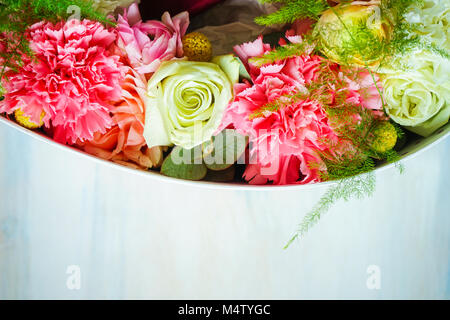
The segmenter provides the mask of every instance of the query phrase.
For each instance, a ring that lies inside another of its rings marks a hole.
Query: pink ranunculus
[[[189,25],[189,14],[184,12],[172,18],[167,11],[162,17],[162,21],[154,21],[142,22],[140,13],[137,4],[133,4],[125,11],[123,16],[119,14],[117,27],[118,33],[117,45],[124,53],[128,58],[128,63],[140,73],[145,75],[149,75],[155,72],[164,61],[168,61],[174,58],[179,58],[183,57],[183,51],[182,38],[185,34]]]
[[[56,141],[73,144],[78,140],[84,141],[92,139],[96,132],[105,132],[112,124],[110,112],[112,105],[111,101],[118,99],[121,94],[120,82],[123,76],[118,56],[109,53],[109,46],[114,43],[116,36],[114,32],[105,28],[101,23],[85,20],[72,20],[56,24],[41,22],[30,27],[28,35],[30,42],[30,46],[34,53],[34,57],[23,56],[24,65],[17,72],[9,70],[3,84],[7,92],[5,99],[0,105],[0,112],[12,113],[19,108],[34,122],[38,123],[42,112],[45,112],[44,120],[46,127],[53,127]]]

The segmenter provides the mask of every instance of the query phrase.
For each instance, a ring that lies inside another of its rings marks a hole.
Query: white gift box
[[[377,191],[371,198],[338,204],[303,238],[284,251],[283,247],[301,219],[327,189],[327,184],[287,187],[262,187],[182,181],[130,169],[101,160],[61,145],[4,119],[0,118],[0,289],[0,299],[23,298],[83,299],[87,298],[214,299],[246,299],[351,298],[366,299],[449,298],[450,218],[448,214],[449,167],[449,125],[433,136],[405,149],[405,173],[400,174],[396,168],[389,166],[377,170]]]

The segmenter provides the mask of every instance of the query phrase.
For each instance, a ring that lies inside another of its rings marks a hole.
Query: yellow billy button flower
[[[186,35],[182,40],[183,44],[183,48],[185,56],[191,61],[205,62],[209,62],[212,57],[212,47],[211,43],[207,37],[203,34],[198,32],[193,32]]]
[[[372,149],[376,152],[380,153],[384,153],[394,148],[397,142],[398,136],[397,132],[395,128],[389,121],[384,121],[377,124],[373,131],[374,138],[372,144]]]
[[[31,121],[29,117],[27,117],[21,109],[17,109],[14,114],[17,122],[18,123],[22,126],[29,129],[36,129],[41,127],[45,124],[43,120],[45,116],[45,112],[43,111],[42,111],[39,124],[37,124]]]

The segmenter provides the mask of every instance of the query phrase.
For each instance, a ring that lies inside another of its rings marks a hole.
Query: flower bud
[[[185,56],[187,56],[190,61],[209,62],[212,57],[212,45],[208,38],[204,34],[197,32],[193,32],[183,37],[182,43],[183,41],[183,48]]]
[[[372,143],[372,149],[379,153],[384,153],[394,148],[396,144],[398,139],[398,135],[394,125],[387,121],[384,121],[377,124],[373,131],[373,135],[374,135]]]
[[[314,33],[318,40],[318,46],[322,53],[331,60],[338,63],[354,66],[363,66],[376,68],[382,60],[386,41],[389,39],[390,25],[383,17],[379,5],[379,1],[371,1],[369,2],[357,1],[352,3],[343,3],[329,9],[323,13],[315,28]]]

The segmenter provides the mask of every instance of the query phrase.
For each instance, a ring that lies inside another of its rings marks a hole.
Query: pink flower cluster
[[[1,84],[6,93],[0,104],[0,112],[12,113],[19,108],[33,123],[39,123],[42,115],[45,125],[57,141],[79,146],[87,152],[106,159],[145,169],[160,165],[163,159],[163,148],[149,149],[143,136],[145,120],[145,101],[147,81],[163,62],[184,57],[182,39],[190,25],[187,11],[172,18],[166,12],[160,21],[142,22],[137,4],[133,4],[117,17],[117,28],[108,28],[97,22],[86,20],[72,20],[55,24],[43,22],[31,26],[27,33],[33,57],[23,54],[23,64],[16,70],[6,70],[6,75]],[[261,38],[234,48],[252,79],[235,85],[235,98],[226,109],[220,129],[233,128],[250,139],[250,161],[243,176],[250,184],[304,184],[318,182],[326,168],[321,159],[320,153],[332,154],[356,150],[352,144],[339,138],[335,125],[328,117],[326,108],[343,96],[347,103],[371,109],[379,117],[383,116],[380,96],[372,74],[358,70],[353,76],[341,67],[313,54],[313,48],[306,47],[302,55],[259,66],[252,58],[259,57],[272,50]],[[312,21],[301,21],[286,33],[287,41],[296,44],[302,43],[302,34],[311,29]],[[324,92],[319,97],[311,92],[311,85],[323,82]],[[8,51],[8,36],[0,33],[0,52]],[[351,113],[351,121],[359,122],[358,116]],[[330,79],[321,77],[329,71]],[[338,145],[336,149],[330,150],[330,144]],[[279,45],[288,45],[284,39]]]
[[[246,82],[235,86],[236,97],[226,110],[223,120],[222,128],[234,128],[240,133],[250,137],[250,162],[245,171],[244,177],[250,184],[306,184],[320,181],[320,170],[327,170],[320,166],[321,161],[317,151],[325,151],[329,147],[322,141],[333,141],[338,142],[339,138],[334,131],[321,102],[308,95],[307,85],[317,80],[318,73],[325,65],[322,57],[307,54],[290,58],[285,60],[260,67],[250,62],[252,57],[259,56],[270,50],[270,46],[263,43],[261,37],[254,42],[235,47],[236,52],[246,64],[252,79],[253,84]],[[374,99],[365,100],[359,92],[362,87],[360,82],[348,84],[354,87],[347,91],[350,92],[348,99],[353,99],[357,103],[365,103],[369,108],[381,109],[381,102]],[[305,93],[306,98],[292,101],[286,99],[297,93]],[[296,41],[302,40],[288,34],[288,39]],[[309,166],[310,163],[319,163],[319,166]],[[284,106],[283,101],[288,103]],[[366,84],[372,89],[371,85]]]
[[[31,26],[27,34],[34,57],[23,55],[23,65],[17,70],[7,70],[6,76],[2,81],[2,86],[6,92],[4,100],[0,102],[0,112],[11,113],[20,108],[33,123],[39,123],[41,115],[45,114],[43,121],[58,142],[70,144],[83,143],[112,133],[107,129],[120,127],[124,120],[118,116],[116,102],[121,101],[129,102],[130,110],[143,124],[145,111],[141,109],[143,103],[135,103],[122,97],[128,93],[122,88],[129,83],[130,67],[143,76],[150,76],[159,67],[162,62],[183,56],[182,37],[186,32],[189,22],[188,12],[180,14],[172,19],[168,13],[163,14],[162,22],[157,21],[141,22],[137,4],[133,4],[119,19],[117,28],[108,29],[98,22],[72,20],[55,24],[43,22]],[[134,123],[124,144],[139,145],[144,141],[141,130],[134,130],[138,124]],[[4,41],[7,35],[3,34],[0,40],[0,50],[5,50]],[[143,77],[142,87],[145,88],[147,79]]]

